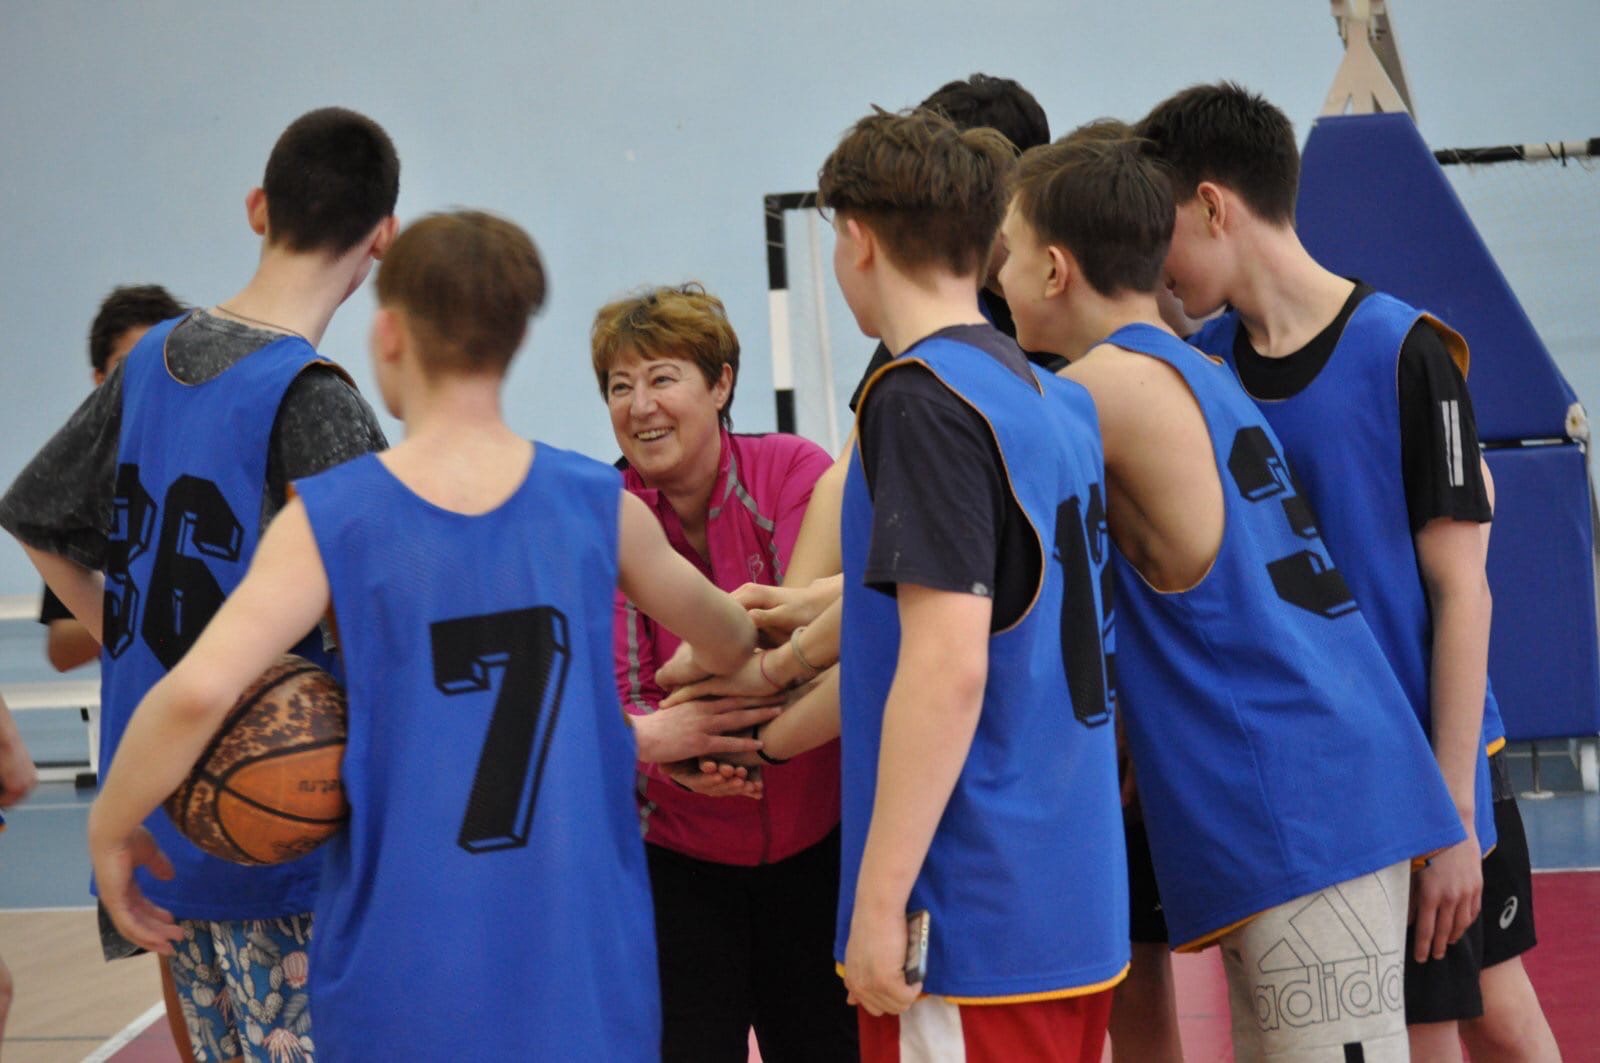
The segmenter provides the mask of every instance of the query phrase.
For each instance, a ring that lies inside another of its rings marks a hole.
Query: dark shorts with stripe
[[[1168,944],[1169,936],[1155,876],[1146,827],[1136,807],[1124,810],[1124,823],[1128,870],[1130,940],[1135,943]]]
[[[1441,959],[1418,964],[1412,960],[1413,932],[1408,929],[1404,983],[1408,1025],[1479,1018],[1483,1013],[1479,972],[1527,952],[1536,944],[1530,858],[1525,834],[1503,751],[1490,757],[1497,845],[1483,860],[1483,907],[1479,918]]]

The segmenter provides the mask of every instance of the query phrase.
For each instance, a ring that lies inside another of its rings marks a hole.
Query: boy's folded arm
[[[23,543],[23,549],[51,590],[97,642],[102,641],[104,597],[104,584],[102,575],[66,557]]]
[[[756,631],[745,610],[729,595],[719,590],[671,546],[654,515],[637,497],[623,494],[620,516],[618,583],[623,593],[648,615],[693,647],[694,660],[709,672],[720,674],[732,671],[746,659],[755,647]]]

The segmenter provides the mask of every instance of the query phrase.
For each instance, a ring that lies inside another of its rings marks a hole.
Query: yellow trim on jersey
[[[957,1005],[997,1006],[1029,1003],[1091,995],[1111,988],[1122,982],[1128,975],[1131,964],[1126,964],[1117,974],[1110,978],[1091,985],[1032,993],[990,997],[973,997],[926,994],[921,996],[938,996],[942,999]],[[845,972],[844,966],[836,962],[835,971],[843,979]]]
[[[1507,745],[1507,738],[1503,736],[1498,739],[1490,743],[1486,746],[1485,751],[1487,756],[1492,756],[1500,752]]]

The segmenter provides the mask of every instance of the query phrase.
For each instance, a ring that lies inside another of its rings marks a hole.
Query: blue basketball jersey
[[[1405,338],[1424,314],[1390,296],[1376,292],[1361,301],[1351,315],[1330,359],[1309,386],[1289,399],[1256,402],[1280,440],[1301,488],[1316,512],[1323,537],[1425,730],[1431,734],[1430,673],[1433,635],[1430,611],[1411,530],[1403,472],[1397,380],[1398,359]],[[1497,842],[1487,756],[1480,756],[1476,774],[1476,830],[1485,853]],[[1195,340],[1197,346],[1225,358],[1235,370],[1233,351],[1238,325],[1237,315],[1231,312],[1205,326]],[[1487,676],[1483,726],[1486,747],[1498,749],[1506,733]],[[1457,460],[1479,461],[1476,451]]]
[[[1126,870],[1116,769],[1113,706],[1102,653],[1102,575],[1106,562],[1103,467],[1095,408],[1084,389],[1046,374],[1031,385],[981,349],[938,336],[916,345],[879,374],[919,363],[982,416],[993,430],[1009,485],[1035,534],[1042,576],[1032,606],[1014,625],[991,635],[984,702],[973,743],[912,892],[908,906],[931,913],[931,939],[926,992],[979,1003],[1095,992],[1119,981],[1129,960]],[[842,639],[842,856],[836,957],[844,961],[857,879],[874,801],[885,704],[896,668],[901,633],[895,598],[862,584],[874,513],[858,448],[848,471],[842,521],[845,590]]]
[[[464,516],[427,503],[394,477],[374,454],[298,483],[327,575],[348,683],[349,726],[342,776],[352,811],[348,827],[329,841],[311,951],[318,1053],[330,1059],[655,1059],[659,1054],[660,1016],[652,901],[633,793],[636,748],[617,701],[612,671],[611,606],[617,571],[620,474],[606,465],[539,443],[529,473],[513,496],[486,515]]]
[[[1186,592],[1162,593],[1152,588],[1120,552],[1115,552],[1118,584],[1118,689],[1165,914],[1175,947],[1198,947],[1249,916],[1311,892],[1449,846],[1465,836],[1429,747],[1388,664],[1341,577],[1324,553],[1312,511],[1297,492],[1272,430],[1223,364],[1209,360],[1169,333],[1148,325],[1129,325],[1105,342],[1157,359],[1180,373],[1206,420],[1224,498],[1224,534],[1208,574]]]
[[[170,375],[165,362],[166,339],[182,318],[151,328],[123,363],[123,395],[113,522],[108,538],[103,624],[100,771],[104,778],[130,717],[142,698],[181,658],[244,575],[258,543],[270,437],[282,398],[297,374],[321,358],[305,340],[289,335],[253,352],[207,382],[187,385]],[[175,866],[175,878],[162,882],[140,870],[137,877],[144,894],[179,918],[213,920],[261,919],[310,911],[321,864],[316,855],[270,868],[247,867],[210,857],[182,837],[162,810],[144,822]],[[320,635],[313,635],[296,651],[316,659],[321,653]]]

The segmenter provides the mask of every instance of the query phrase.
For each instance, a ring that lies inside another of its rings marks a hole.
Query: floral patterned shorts
[[[304,1063],[315,1058],[307,991],[310,914],[268,920],[228,921],[179,920],[185,936],[169,959],[195,1057],[201,1063],[239,1058],[267,1063]]]

